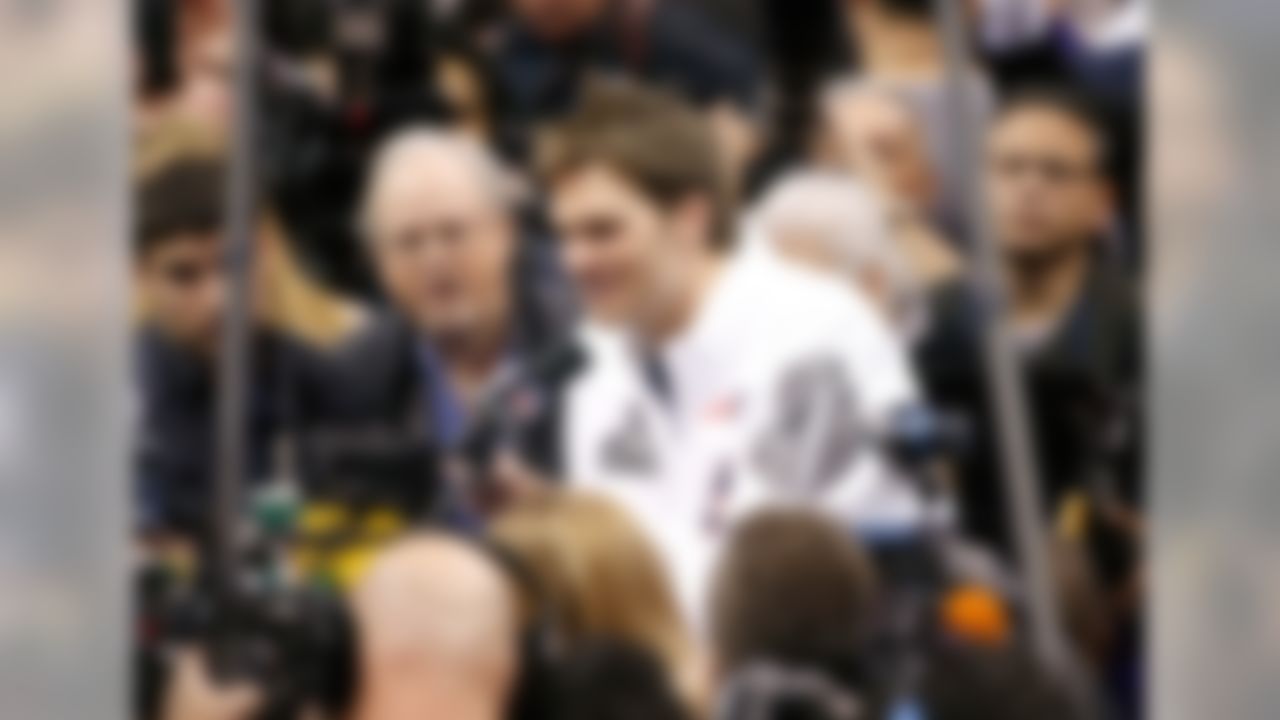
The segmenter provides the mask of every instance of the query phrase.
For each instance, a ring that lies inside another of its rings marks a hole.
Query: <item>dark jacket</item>
[[[415,439],[442,453],[459,451],[457,427],[441,427],[433,410],[449,389],[443,373],[424,362],[424,354],[431,352],[429,341],[417,335],[404,318],[389,310],[376,319],[370,326],[327,358],[325,390],[316,405],[322,408],[310,426],[322,432],[377,432]],[[566,298],[556,293],[557,283],[527,257],[517,280],[516,316],[504,366],[519,371],[566,342],[573,314]],[[553,476],[560,468],[558,387],[548,394],[548,404],[521,434],[519,452],[531,466]],[[465,427],[475,418],[465,418]]]
[[[198,538],[208,529],[213,485],[218,465],[216,426],[219,382],[216,363],[180,347],[151,329],[141,329],[135,341],[135,365],[139,403],[139,424],[134,452],[137,525],[144,531],[173,533]],[[274,442],[289,428],[311,412],[307,405],[315,398],[320,366],[319,354],[301,343],[278,333],[264,331],[253,337],[250,359],[251,374],[246,419],[246,470],[250,484],[263,480],[273,469]]]
[[[1132,503],[1140,503],[1141,481],[1141,335],[1133,288],[1113,258],[1098,258],[1075,304],[1051,338],[1023,358],[1023,379],[1048,514],[1066,491],[1091,487],[1105,477],[1110,489]],[[916,362],[931,400],[943,409],[969,417],[973,431],[972,446],[959,467],[965,525],[980,537],[1007,549],[1010,535],[1006,520],[997,419],[992,411],[980,333],[984,317],[974,288],[959,284],[938,294],[933,328],[916,352]]]

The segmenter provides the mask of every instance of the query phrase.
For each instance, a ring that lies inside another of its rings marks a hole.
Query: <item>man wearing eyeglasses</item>
[[[1111,188],[1107,175],[1107,139],[1088,106],[1076,97],[1052,91],[1039,91],[1015,97],[993,123],[989,138],[987,173],[988,199],[993,232],[1004,259],[1014,328],[1029,352],[1046,351],[1056,344],[1071,342],[1080,322],[1112,305],[1110,275],[1106,237],[1114,219]]]
[[[1047,501],[1055,507],[1076,490],[1106,488],[1109,495],[1136,505],[1139,484],[1140,331],[1132,278],[1114,242],[1116,219],[1111,188],[1107,130],[1085,98],[1055,89],[1034,89],[1019,93],[1006,102],[989,127],[983,176],[990,229],[1002,261],[1006,290],[1003,320],[1010,324],[1021,354],[1033,433]],[[967,527],[1001,546],[1006,538],[995,420],[990,411],[981,368],[979,336],[971,317],[963,341],[937,358],[946,362],[944,377],[929,389],[944,405],[965,407],[976,419],[975,450],[961,468]]]
[[[1142,375],[1139,316],[1134,293],[1136,283],[1120,252],[1112,192],[1113,151],[1124,148],[1107,147],[1116,127],[1099,122],[1091,103],[1077,96],[1041,91],[1014,97],[997,117],[989,132],[986,178],[991,226],[1003,258],[1007,295],[1005,314],[1021,351],[1030,412],[1047,499],[1063,537],[1080,547],[1104,596],[1113,641],[1094,652],[1110,677],[1123,678],[1129,673],[1140,644],[1142,500]],[[1123,683],[1112,688],[1123,698],[1132,693]]]

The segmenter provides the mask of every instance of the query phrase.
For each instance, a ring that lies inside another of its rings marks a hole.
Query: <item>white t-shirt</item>
[[[711,566],[732,522],[761,505],[797,503],[825,509],[850,527],[915,524],[923,510],[915,490],[894,474],[878,452],[876,440],[892,412],[914,401],[917,390],[903,351],[870,303],[842,284],[782,261],[758,243],[728,261],[689,329],[660,350],[655,359],[666,382],[653,382],[640,352],[621,334],[594,327],[583,331],[591,366],[569,389],[565,456],[571,484],[613,497],[629,510],[649,534],[665,558],[683,609],[698,628]]]

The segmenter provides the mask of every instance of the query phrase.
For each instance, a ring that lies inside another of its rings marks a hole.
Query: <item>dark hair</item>
[[[660,662],[648,652],[632,644],[610,639],[603,638],[578,646],[566,656],[558,669],[556,715],[557,720],[686,720],[689,716],[677,696]]]
[[[827,519],[811,511],[798,509],[773,509],[751,516],[736,528],[718,568],[712,596],[712,640],[718,662],[727,674],[757,661],[822,671],[833,679],[852,685],[861,682],[862,658],[873,624],[876,583],[871,562],[858,544]]]
[[[221,161],[199,157],[190,157],[175,160],[146,176],[137,189],[136,204],[135,257],[140,259],[162,244],[183,235],[215,232],[223,226],[223,194],[225,171]]]
[[[706,195],[714,210],[713,234],[718,250],[728,243],[727,199],[716,141],[707,120],[691,107],[668,93],[627,80],[594,78],[587,83],[579,105],[569,117],[544,131],[539,142],[537,164],[542,175],[550,181],[590,165],[602,164],[618,171],[654,202],[669,206],[693,195]]]
[[[1028,85],[1017,88],[1002,102],[998,112],[997,122],[1024,110],[1046,110],[1060,115],[1068,119],[1085,131],[1094,141],[1097,149],[1096,164],[1100,171],[1111,172],[1111,138],[1107,115],[1101,104],[1088,94],[1068,85]]]
[[[935,649],[928,661],[920,698],[926,716],[934,720],[1024,720],[1031,717],[1040,720],[1079,720],[1089,709],[1077,707],[1061,682],[1056,681],[1033,657],[1018,649],[987,649],[964,646],[948,646]]]

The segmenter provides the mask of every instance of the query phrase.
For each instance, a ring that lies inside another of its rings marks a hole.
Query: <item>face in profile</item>
[[[371,242],[373,261],[384,289],[395,304],[419,330],[445,340],[501,320],[509,309],[510,282],[515,250],[515,231],[505,212],[475,180],[452,163],[424,162],[404,166],[384,182],[375,201]]]
[[[683,234],[677,212],[668,210],[651,200],[616,172],[604,166],[589,166],[560,177],[553,188],[552,215],[559,238],[562,261],[588,313],[597,321],[632,328],[643,327],[670,294],[679,272],[680,254],[675,239]]]
[[[1026,258],[1054,253],[1092,239],[1105,229],[1109,212],[1107,196],[1099,165],[1101,150],[1095,137],[1079,121],[1051,108],[1027,107],[1011,112],[997,123],[989,144],[987,170],[988,193],[994,231],[1005,252]]]
[[[149,250],[138,265],[138,285],[144,310],[151,325],[173,342],[197,352],[211,355],[216,351],[224,304],[225,284],[222,262],[220,238],[215,234],[193,234],[169,239]]]
[[[928,209],[934,201],[935,183],[923,135],[916,118],[905,104],[889,96],[869,92],[830,103],[826,109],[825,120],[832,159],[835,164],[872,184],[895,201],[921,211]]]

